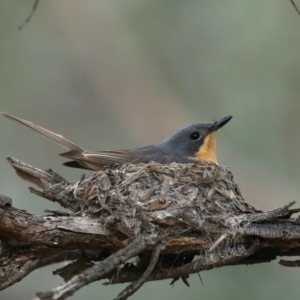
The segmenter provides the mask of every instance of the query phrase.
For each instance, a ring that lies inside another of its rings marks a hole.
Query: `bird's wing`
[[[85,167],[89,169],[95,170],[99,170],[104,166],[112,164],[123,164],[129,162],[133,162],[138,159],[133,156],[131,151],[127,150],[119,150],[117,151],[84,151],[79,153],[78,151],[70,151],[65,153],[59,154],[62,156],[74,160],[70,162],[65,163],[64,165],[72,167],[77,167],[77,161],[82,167],[82,163],[84,163]]]
[[[8,118],[16,121],[38,132],[57,143],[65,148],[69,150],[73,150],[79,152],[80,152],[84,151],[84,149],[71,142],[61,135],[55,133],[31,122],[14,116],[6,113],[2,112],[3,115]]]

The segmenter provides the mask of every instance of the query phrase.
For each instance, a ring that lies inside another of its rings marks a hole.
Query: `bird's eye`
[[[199,132],[193,132],[192,134],[191,132],[190,138],[193,140],[197,140],[201,137],[200,136]]]

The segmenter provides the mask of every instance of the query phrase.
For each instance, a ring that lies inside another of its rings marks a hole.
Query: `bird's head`
[[[217,163],[216,152],[216,137],[218,130],[224,126],[233,116],[227,116],[217,121],[210,123],[199,123],[193,124],[181,129],[170,136],[162,142],[156,145],[164,152],[169,155],[178,156],[192,159],[212,162]]]

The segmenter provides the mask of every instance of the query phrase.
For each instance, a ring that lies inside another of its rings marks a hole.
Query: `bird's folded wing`
[[[137,158],[133,157],[130,151],[124,150],[120,150],[118,151],[85,151],[81,152],[77,151],[71,151],[60,154],[62,156],[80,162],[84,163],[84,166],[94,170],[98,170],[100,166],[101,167],[112,164],[122,164],[135,161]],[[68,162],[67,165],[72,167],[72,163]]]

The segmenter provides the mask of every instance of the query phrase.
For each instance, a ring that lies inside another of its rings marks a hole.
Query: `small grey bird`
[[[62,136],[26,120],[1,112],[6,117],[16,121],[42,134],[70,151],[60,154],[60,155],[72,160],[62,164],[69,167],[80,168],[92,170],[99,170],[103,167],[112,164],[139,163],[152,161],[164,164],[173,162],[182,163],[189,163],[197,161],[205,161],[217,163],[216,152],[216,137],[217,131],[225,125],[232,117],[230,115],[211,123],[196,123],[183,128],[174,133],[160,143],[140,148],[125,150],[89,151],[82,148],[73,143]]]

